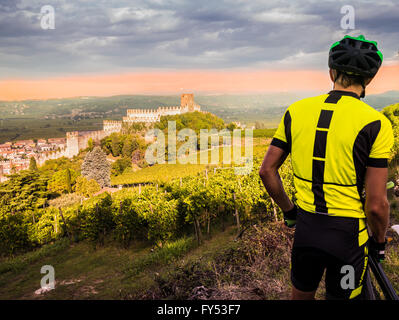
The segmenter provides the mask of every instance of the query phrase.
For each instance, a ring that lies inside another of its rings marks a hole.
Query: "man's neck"
[[[362,96],[361,95],[363,91],[363,88],[359,85],[353,85],[345,88],[340,85],[336,83],[335,82],[333,89],[334,90],[345,91],[349,92],[353,92],[357,94],[358,96]]]

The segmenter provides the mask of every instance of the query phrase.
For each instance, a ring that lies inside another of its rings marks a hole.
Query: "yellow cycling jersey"
[[[343,217],[365,218],[363,207],[364,201],[362,195],[366,170],[367,167],[387,167],[394,138],[390,121],[382,114],[360,100],[359,96],[351,92],[334,90],[327,94],[304,99],[294,103],[287,109],[270,144],[281,148],[291,155],[297,202],[298,206],[305,211]]]

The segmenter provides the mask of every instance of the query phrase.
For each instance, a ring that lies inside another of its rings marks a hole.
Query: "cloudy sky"
[[[363,34],[369,38],[377,41],[384,55],[384,67],[376,78],[373,91],[399,90],[399,0],[349,1],[289,0],[278,1],[266,0],[131,0],[0,0],[0,99],[40,98],[85,95],[103,95],[145,93],[177,93],[183,90],[203,93],[320,90],[330,85],[327,75],[327,57],[329,46],[347,33],[353,35]],[[341,29],[341,8],[345,5],[351,5],[355,10],[355,30],[345,30]],[[55,30],[44,30],[41,25],[42,18],[41,7],[51,5],[55,11]]]

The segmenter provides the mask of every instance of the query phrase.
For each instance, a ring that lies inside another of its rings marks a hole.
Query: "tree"
[[[1,185],[0,194],[0,208],[10,212],[14,211],[19,212],[30,210],[34,210],[44,205],[49,197],[47,187],[48,177],[44,175],[41,175],[39,171],[33,171],[23,170],[18,173],[11,175],[8,180]]]
[[[132,155],[132,153],[138,146],[137,140],[136,142],[133,138],[134,137],[129,136],[125,139],[122,150],[122,155],[127,158],[130,158]]]
[[[32,157],[30,158],[29,169],[31,171],[37,171],[38,169],[36,161],[34,157]]]
[[[91,137],[88,141],[88,150],[91,151],[93,150],[94,146],[94,142],[92,138]]]
[[[66,171],[66,181],[67,191],[68,193],[72,193],[72,185],[71,176],[71,172],[69,168],[67,168]]]
[[[106,136],[108,137],[103,138],[100,143],[101,144],[101,148],[105,151],[107,155],[111,153],[112,151],[112,141],[110,136]]]
[[[82,176],[78,176],[76,180],[75,188],[74,188],[76,193],[85,197],[90,197],[97,192],[101,190],[101,189],[98,183],[93,179],[89,180]]]
[[[226,124],[226,129],[230,130],[228,131],[233,131],[233,130],[238,128],[236,124],[232,122],[230,123],[227,125]]]
[[[116,176],[123,173],[125,169],[132,166],[132,162],[130,158],[120,158],[122,159],[117,159],[112,165],[112,174]]]
[[[71,193],[72,191],[72,185],[76,183],[76,178],[78,175],[74,170],[67,168],[66,169],[58,171],[53,174],[51,178],[48,182],[48,190],[52,192],[60,194],[65,193]]]
[[[119,156],[121,152],[121,143],[120,136],[115,134],[116,135],[112,135],[111,140],[111,147],[112,155],[115,157]]]
[[[102,188],[110,186],[110,174],[111,166],[108,162],[105,154],[101,149],[101,148],[97,146],[92,151],[87,153],[84,160],[82,164],[81,171],[83,176],[89,180],[94,179],[100,186]]]

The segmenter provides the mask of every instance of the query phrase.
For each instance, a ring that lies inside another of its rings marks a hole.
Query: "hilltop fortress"
[[[103,130],[78,132],[78,131],[66,133],[66,148],[56,157],[64,156],[71,158],[79,153],[80,150],[87,148],[88,142],[91,138],[94,142],[98,142],[105,137],[115,132],[121,132],[123,124],[144,123],[150,123],[159,122],[162,116],[175,115],[183,114],[189,112],[201,111],[200,106],[194,102],[194,94],[181,94],[181,102],[180,106],[160,107],[154,110],[144,109],[127,109],[127,117],[123,117],[122,121],[108,120],[103,120]],[[38,160],[39,164],[44,163],[47,159],[47,157],[43,157]],[[54,159],[54,155],[50,157]]]
[[[103,131],[111,133],[120,131],[124,122],[130,124],[139,122],[150,123],[157,122],[161,120],[161,116],[176,115],[182,114],[188,112],[200,111],[200,106],[194,102],[194,94],[181,94],[181,106],[163,107],[159,107],[155,110],[145,109],[127,109],[127,116],[123,117],[123,121],[117,121],[103,120]]]

